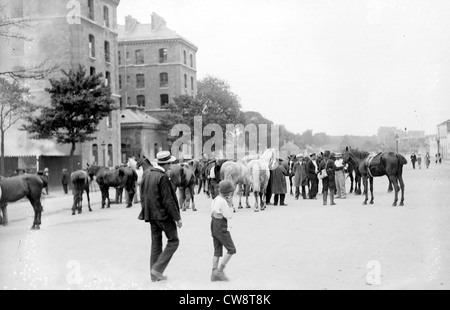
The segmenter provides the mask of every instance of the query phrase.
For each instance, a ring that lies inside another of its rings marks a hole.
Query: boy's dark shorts
[[[214,247],[214,257],[223,257],[223,248],[224,246],[230,255],[236,254],[236,249],[232,240],[230,232],[228,231],[227,220],[225,219],[220,219],[212,218],[211,225],[211,230],[213,239]]]

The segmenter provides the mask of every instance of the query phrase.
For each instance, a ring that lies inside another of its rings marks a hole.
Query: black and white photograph
[[[450,99],[450,1],[439,0],[0,0],[0,290],[66,290],[141,290],[176,294],[168,303],[210,307],[234,305],[278,305],[275,291],[323,290],[448,290],[450,286]]]

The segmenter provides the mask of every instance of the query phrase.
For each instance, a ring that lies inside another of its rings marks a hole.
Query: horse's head
[[[94,177],[97,173],[99,171],[100,167],[96,166],[92,166],[88,165],[88,168],[84,171],[86,171],[91,180],[92,181]]]
[[[128,160],[127,165],[127,167],[129,167],[135,170],[138,169],[137,166],[138,163],[137,162],[135,158],[134,157],[130,157]]]

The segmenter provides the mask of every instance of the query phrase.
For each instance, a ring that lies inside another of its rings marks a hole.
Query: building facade
[[[30,68],[44,62],[49,66],[57,65],[61,69],[67,70],[76,69],[81,65],[87,69],[88,74],[102,73],[106,83],[111,89],[114,100],[120,105],[120,96],[118,91],[117,26],[117,10],[120,0],[84,0],[76,1],[54,0],[43,1],[27,0],[6,1],[9,16],[28,19],[28,26],[20,30],[29,40],[9,39],[0,39],[0,72]],[[120,111],[114,111],[110,116],[104,119],[99,126],[98,131],[94,136],[96,140],[77,145],[75,156],[80,154],[84,167],[86,163],[104,166],[113,167],[121,162]],[[50,104],[50,96],[43,90],[50,85],[47,79],[60,77],[62,72],[58,70],[44,81],[26,81],[34,96],[34,101],[40,104]],[[54,145],[55,152],[68,155],[70,146]],[[15,132],[16,136],[27,135],[22,132]],[[35,155],[47,155],[45,154],[31,154]]]
[[[164,19],[153,12],[151,19],[151,24],[142,24],[132,17],[127,15],[124,26],[119,25],[118,50],[119,72],[119,86],[121,98],[121,106],[123,110],[132,109],[126,113],[130,118],[129,112],[142,111],[157,120],[165,113],[167,104],[172,103],[174,98],[182,95],[197,96],[197,82],[196,55],[198,48],[193,44],[168,28]],[[154,145],[158,145],[160,150],[167,147],[167,137],[167,132],[159,130],[156,123],[152,121],[151,126],[145,128],[146,134],[137,134],[143,138],[136,145],[142,146],[142,152],[153,158],[157,152]],[[136,134],[129,136],[131,123],[122,124],[122,145],[126,145]],[[131,155],[135,151],[124,149],[121,156]],[[138,120],[135,130],[141,126]],[[133,118],[137,119],[141,117],[137,115]]]
[[[437,145],[437,152],[441,154],[442,158],[448,159],[449,157],[449,146],[450,139],[449,141],[450,127],[450,120],[447,120],[437,126],[437,135],[436,139]]]

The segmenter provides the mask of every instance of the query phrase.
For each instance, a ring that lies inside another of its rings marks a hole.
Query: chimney
[[[132,31],[134,27],[135,27],[137,23],[138,25],[138,21],[130,15],[129,15],[125,17],[125,31],[128,32]]]
[[[161,25],[166,26],[166,21],[162,17],[157,14],[153,12],[151,18],[151,30],[154,31],[158,29]]]

